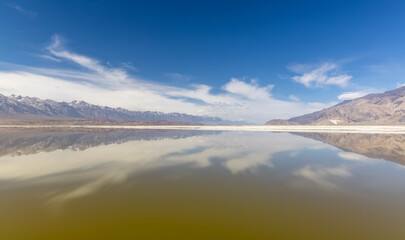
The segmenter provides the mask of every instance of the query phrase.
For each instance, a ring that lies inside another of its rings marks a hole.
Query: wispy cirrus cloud
[[[175,81],[183,82],[187,82],[191,80],[193,77],[191,75],[179,73],[173,72],[169,72],[171,73],[165,73],[164,75],[169,78]]]
[[[251,80],[232,78],[213,94],[213,86],[201,84],[190,84],[179,87],[145,80],[130,74],[125,67],[115,67],[107,65],[96,59],[83,55],[75,53],[66,48],[63,38],[55,34],[46,50],[45,58],[62,65],[66,63],[72,63],[79,68],[72,68],[72,64],[59,68],[54,68],[22,66],[13,65],[6,70],[0,70],[0,89],[2,94],[14,94],[46,98],[63,101],[83,100],[95,104],[113,107],[120,107],[132,110],[148,111],[177,112],[199,115],[218,116],[226,119],[247,121],[261,124],[273,118],[286,118],[319,110],[332,104],[328,104],[313,102],[287,101],[275,99],[271,93],[273,85],[261,86],[258,80]]]
[[[131,61],[130,63],[129,61],[127,62],[122,62],[121,65],[123,68],[133,71],[141,71],[133,65]]]
[[[27,16],[27,17],[31,17],[31,18],[36,16],[37,14],[36,12],[29,10],[25,9],[13,2],[9,3],[7,5],[12,8],[16,10],[20,13]]]
[[[310,64],[296,64],[288,66],[288,69],[298,75],[293,76],[292,79],[297,82],[302,84],[307,87],[322,87],[326,85],[335,85],[343,88],[347,86],[352,78],[353,76],[341,73],[339,69],[339,65],[335,63],[326,62],[321,64],[316,65]]]
[[[293,101],[299,101],[300,100],[297,96],[293,95],[290,95],[289,98],[290,99]]]
[[[97,79],[97,83],[111,85],[128,83],[130,82],[130,78],[126,71],[122,69],[118,68],[112,68],[103,66],[98,60],[82,55],[76,54],[66,50],[63,41],[59,35],[54,35],[52,38],[52,42],[47,48],[47,49],[53,58],[70,61],[75,63],[99,75],[99,78]]]

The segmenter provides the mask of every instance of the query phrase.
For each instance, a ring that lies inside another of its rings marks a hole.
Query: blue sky
[[[139,110],[150,110],[219,116],[223,118],[261,123],[272,118],[285,118],[321,109],[342,100],[391,89],[405,83],[405,1],[125,1],[40,1],[0,1],[0,93],[7,95],[16,94],[66,101],[78,99],[97,104]]]

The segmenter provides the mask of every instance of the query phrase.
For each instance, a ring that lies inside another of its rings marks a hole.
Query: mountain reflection
[[[346,158],[350,158],[360,160],[360,156],[349,155],[348,152],[359,154],[368,158],[383,159],[403,165],[405,165],[405,135],[369,134],[336,133],[335,133],[293,133],[302,136],[335,146],[343,150],[347,153],[341,153],[340,155]]]
[[[64,150],[68,149],[76,151],[82,151],[86,149],[102,145],[119,144],[131,141],[170,139],[177,139],[195,136],[210,135],[215,135],[221,133],[214,131],[170,131],[158,130],[154,131],[148,130],[134,130],[130,131],[118,130],[93,130],[71,131],[65,131],[55,130],[43,131],[35,129],[0,129],[0,156],[9,155],[25,155],[43,152],[50,152],[58,150]]]
[[[157,171],[171,167],[196,169],[217,166],[235,174],[249,170],[253,171],[262,166],[272,168],[273,164],[272,159],[274,155],[283,152],[293,152],[314,147],[319,149],[327,146],[304,138],[298,138],[287,133],[277,134],[262,133],[216,132],[186,131],[113,131],[96,133],[75,133],[63,132],[43,133],[33,132],[9,133],[12,138],[2,137],[2,143],[3,155],[0,159],[0,180],[16,184],[40,184],[45,183],[54,184],[60,182],[75,182],[76,187],[70,190],[64,191],[57,190],[52,194],[50,202],[55,203],[77,198],[90,194],[109,184],[121,184],[127,181],[129,177],[141,173]],[[12,153],[29,154],[18,156],[4,153]]]
[[[4,187],[49,185],[50,190],[46,195],[46,202],[52,205],[57,205],[92,194],[112,185],[124,185],[136,176],[142,176],[147,173],[161,173],[176,169],[177,173],[173,177],[178,178],[197,169],[214,169],[237,176],[247,172],[255,172],[260,169],[273,170],[274,176],[290,175],[300,184],[304,184],[304,180],[330,190],[339,190],[339,181],[353,177],[354,163],[346,161],[335,161],[341,159],[354,159],[368,161],[375,161],[369,158],[382,158],[404,164],[404,137],[399,135],[321,134],[298,134],[304,137],[298,137],[288,133],[248,132],[182,131],[143,130],[129,131],[111,131],[101,130],[69,132],[53,131],[42,132],[37,130],[3,130],[0,139],[0,190]],[[329,144],[353,153],[338,151],[327,144]],[[320,149],[326,149],[327,155],[317,155]],[[316,154],[316,158],[309,157],[305,154]]]

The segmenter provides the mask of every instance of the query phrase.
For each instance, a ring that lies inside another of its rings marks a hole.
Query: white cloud
[[[45,59],[50,60],[57,62],[61,62],[62,60],[59,59],[49,55],[44,54],[42,55],[37,55],[40,57]]]
[[[371,93],[376,92],[376,91],[372,89],[367,89],[369,90],[358,91],[344,92],[338,96],[338,98],[340,101],[349,100],[362,97]]]
[[[59,58],[65,60],[71,61],[99,75],[95,83],[101,84],[112,85],[121,84],[130,82],[130,78],[125,70],[117,68],[111,68],[105,67],[100,64],[98,60],[85,56],[73,53],[69,51],[65,50],[64,46],[63,41],[59,35],[54,35],[52,39],[52,43],[46,48],[55,58]]]
[[[133,62],[122,62],[121,65],[125,68],[129,70],[135,71],[139,71],[139,69],[135,67],[132,63]]]
[[[258,80],[253,80],[249,83],[239,80],[235,78],[232,78],[231,81],[224,85],[223,88],[227,92],[239,95],[249,99],[267,99],[271,96],[269,92],[270,91],[271,91],[274,86],[275,85],[269,85],[265,87],[259,87],[257,81]]]
[[[181,112],[189,114],[215,116],[233,120],[242,120],[261,124],[273,118],[287,118],[319,110],[333,104],[313,103],[307,103],[296,101],[284,101],[273,98],[270,92],[274,85],[260,86],[258,80],[245,81],[234,77],[222,87],[222,92],[214,94],[211,86],[198,84],[179,87],[175,87],[143,80],[130,75],[124,68],[113,67],[104,65],[96,59],[74,53],[66,49],[61,38],[56,34],[52,39],[52,43],[47,47],[49,59],[53,61],[72,62],[82,67],[78,69],[66,68],[37,68],[24,66],[8,65],[7,70],[0,70],[0,93],[7,95],[13,94],[65,101],[81,100],[100,105],[126,108],[130,110],[172,112]]]
[[[292,78],[293,80],[306,86],[307,87],[321,87],[327,85],[334,85],[338,86],[342,88],[347,86],[349,82],[353,77],[349,75],[339,73],[339,66],[334,63],[324,63],[316,66],[312,65],[308,65],[302,64],[292,65],[288,67],[290,70],[301,75],[297,75]]]
[[[397,83],[396,86],[396,88],[399,88],[405,86],[405,83]]]
[[[26,16],[31,18],[36,16],[37,14],[36,12],[25,9],[18,5],[14,3],[9,3],[8,6],[16,10],[22,14],[26,15]]]
[[[289,98],[290,99],[293,101],[299,101],[299,98],[298,97],[294,95],[290,95]]]

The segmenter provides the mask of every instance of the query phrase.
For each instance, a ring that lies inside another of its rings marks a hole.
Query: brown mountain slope
[[[392,125],[405,124],[405,87],[400,87],[400,88],[382,93],[372,94],[359,98],[345,101],[329,108],[320,111],[286,120],[283,125],[288,124],[317,125],[368,125],[379,124]],[[265,124],[271,125],[275,125],[275,123],[282,123],[284,122],[271,120]]]
[[[356,134],[344,133],[340,134],[332,133],[294,133],[294,134],[320,141],[337,147],[347,152],[353,152],[370,158],[383,159],[403,165],[405,165],[405,135],[372,134]]]

